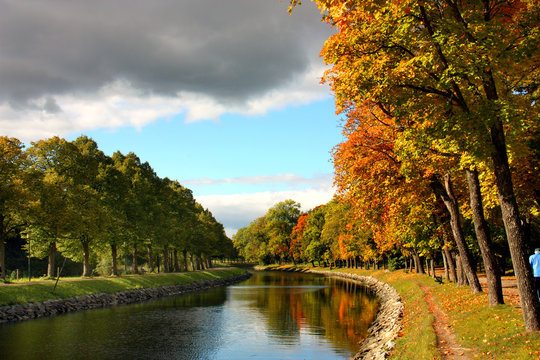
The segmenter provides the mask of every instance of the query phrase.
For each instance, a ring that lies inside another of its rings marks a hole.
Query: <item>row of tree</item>
[[[84,135],[73,141],[55,137],[33,143],[27,148],[16,138],[0,137],[0,268],[4,279],[7,271],[5,264],[5,243],[20,237],[26,240],[26,250],[33,257],[48,258],[47,276],[55,276],[55,261],[58,251],[64,257],[83,264],[82,276],[90,276],[97,262],[110,264],[108,273],[118,275],[119,259],[128,259],[132,272],[138,273],[143,263],[147,271],[153,271],[157,267],[167,271],[188,270],[188,263],[193,270],[211,266],[212,257],[231,257],[233,250],[232,243],[211,213],[195,201],[191,191],[173,180],[158,177],[147,161],[142,163],[136,155],[116,152],[110,157],[104,154],[93,140]]]
[[[301,217],[286,246],[273,246],[276,231],[265,216],[237,235],[236,242],[242,242],[248,233],[255,242],[264,242],[264,229],[269,230],[266,250],[260,246],[252,250],[264,258],[264,250],[278,257],[289,249],[288,257],[311,260],[323,253],[323,260],[336,259],[335,254],[350,253],[373,259],[398,249],[404,254],[418,258],[440,248],[445,263],[450,266],[455,259],[473,293],[481,291],[471,250],[477,248],[487,276],[490,305],[502,303],[501,271],[493,244],[494,237],[506,239],[516,278],[527,331],[540,330],[540,303],[534,289],[532,272],[527,260],[531,248],[538,239],[540,146],[538,105],[540,77],[540,4],[536,1],[447,0],[407,1],[314,0],[321,9],[324,20],[337,30],[324,44],[321,54],[330,68],[322,79],[330,84],[335,95],[337,112],[345,117],[344,130],[345,141],[334,148],[335,181],[343,202],[327,205]],[[340,205],[346,213],[341,217],[340,232],[329,237],[332,213]],[[291,10],[301,1],[291,0]],[[324,211],[324,226],[319,225]],[[450,254],[455,249],[457,257]]]

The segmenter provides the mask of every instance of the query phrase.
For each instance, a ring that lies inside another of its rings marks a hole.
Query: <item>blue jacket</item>
[[[533,270],[534,277],[540,277],[540,253],[535,253],[529,257],[529,261],[531,266]]]

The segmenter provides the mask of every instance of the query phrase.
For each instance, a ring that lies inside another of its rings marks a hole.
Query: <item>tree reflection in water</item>
[[[374,296],[363,286],[352,281],[337,278],[320,276],[311,274],[291,273],[255,273],[255,275],[241,286],[235,286],[232,295],[250,301],[250,306],[256,309],[265,316],[269,336],[279,342],[294,344],[299,342],[302,334],[309,334],[323,336],[330,342],[340,347],[345,346],[353,355],[358,349],[358,343],[367,336],[367,330],[376,315],[378,308],[378,303]]]

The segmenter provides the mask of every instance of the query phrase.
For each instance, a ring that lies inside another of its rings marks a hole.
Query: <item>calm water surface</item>
[[[357,350],[359,341],[364,338],[377,310],[377,302],[364,288],[349,281],[308,274],[270,272],[256,273],[248,280],[233,286],[213,289],[203,292],[134,305],[64,315],[53,318],[0,326],[0,359],[219,359],[349,359]]]

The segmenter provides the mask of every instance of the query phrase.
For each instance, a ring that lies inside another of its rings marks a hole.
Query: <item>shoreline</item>
[[[376,317],[368,329],[368,336],[359,343],[359,349],[356,354],[352,359],[356,360],[365,359],[386,359],[395,347],[395,341],[399,334],[402,328],[402,318],[404,306],[398,292],[391,286],[371,276],[364,276],[345,272],[317,270],[293,268],[277,268],[255,267],[254,270],[259,271],[272,271],[301,272],[318,274],[328,276],[334,276],[344,278],[358,282],[370,289],[377,298],[380,305]]]
[[[172,285],[152,288],[130,289],[110,294],[105,293],[91,294],[78,296],[65,299],[54,299],[41,302],[34,302],[21,304],[7,305],[0,307],[0,325],[36,319],[46,317],[51,317],[63,314],[82,311],[126,305],[138,303],[205,290],[215,287],[231,285],[247,279],[252,275],[248,272],[243,274],[225,278],[212,279],[192,282],[184,284]]]

